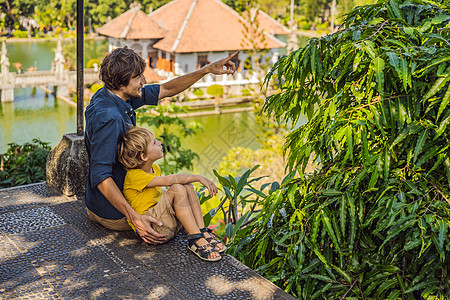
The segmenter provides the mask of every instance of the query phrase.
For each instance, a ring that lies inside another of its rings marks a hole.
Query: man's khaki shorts
[[[155,224],[151,224],[153,229],[159,233],[165,234],[167,236],[167,240],[169,240],[175,236],[181,229],[182,225],[175,216],[175,212],[170,204],[170,203],[165,191],[164,191],[163,195],[158,203],[146,212],[145,214],[154,218],[162,222],[163,224],[161,227]],[[89,218],[92,222],[98,223],[109,229],[119,231],[132,230],[125,217],[121,219],[107,219],[100,217],[91,211],[87,208],[86,208]]]
[[[87,208],[86,208],[89,219],[93,222],[98,223],[109,229],[114,230],[121,231],[132,230],[125,217],[121,219],[109,219],[103,218],[97,215],[91,211]]]
[[[148,210],[145,214],[154,218],[162,222],[163,223],[162,227],[152,223],[152,228],[159,233],[165,234],[168,240],[172,239],[181,229],[182,225],[175,215],[175,212],[166,194],[166,191],[164,191],[163,195],[157,204]]]

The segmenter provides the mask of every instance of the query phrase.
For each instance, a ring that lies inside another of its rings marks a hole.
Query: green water
[[[37,40],[35,41],[28,41],[9,43],[7,42],[6,47],[8,52],[10,64],[10,72],[15,72],[17,71],[14,65],[15,62],[19,62],[23,65],[21,69],[25,71],[30,67],[35,67],[39,70],[51,70],[51,63],[54,58],[54,51],[57,46],[57,41],[53,40]],[[107,50],[107,39],[100,39],[98,40],[85,40],[85,62],[90,59],[104,57]],[[62,46],[65,53],[70,52],[70,56],[74,58],[76,57],[76,48],[75,41],[66,39],[62,41]]]
[[[12,142],[20,144],[31,141],[34,138],[38,138],[55,146],[60,140],[64,133],[76,132],[76,109],[61,101],[55,100],[53,96],[45,97],[45,93],[37,88],[35,95],[31,96],[32,91],[31,87],[26,89],[15,89],[15,102],[1,103],[0,108],[0,153],[4,153],[7,148],[7,144]]]
[[[200,123],[203,128],[203,132],[194,136],[189,137],[184,140],[186,146],[199,154],[200,159],[196,165],[194,171],[207,175],[213,176],[212,169],[218,169],[220,162],[230,149],[237,146],[250,148],[254,150],[260,148],[255,136],[258,130],[253,112],[240,112],[242,113],[227,114],[189,118],[184,119],[187,121],[194,121]]]

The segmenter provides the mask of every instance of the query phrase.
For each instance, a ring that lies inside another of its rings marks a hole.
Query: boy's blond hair
[[[148,145],[155,138],[153,133],[147,129],[140,127],[134,126],[127,131],[119,138],[118,145],[118,158],[120,163],[128,170],[138,168],[143,165],[144,161],[142,160],[141,155],[146,153]]]

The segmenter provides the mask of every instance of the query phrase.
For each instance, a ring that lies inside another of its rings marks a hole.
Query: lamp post
[[[84,41],[84,0],[77,0],[77,136],[83,136],[83,120],[84,98],[84,55],[83,51]]]

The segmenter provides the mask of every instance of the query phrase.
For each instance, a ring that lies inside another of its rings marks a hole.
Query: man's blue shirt
[[[85,142],[90,164],[85,196],[85,200],[87,208],[102,218],[111,219],[122,219],[124,215],[114,208],[98,189],[97,185],[107,178],[112,177],[119,189],[122,190],[126,171],[122,165],[117,161],[117,147],[119,137],[132,126],[136,126],[136,115],[134,110],[144,105],[157,105],[160,89],[160,85],[149,85],[142,88],[142,99],[124,101],[105,87],[99,90],[95,93],[86,109],[85,114],[86,119]]]

